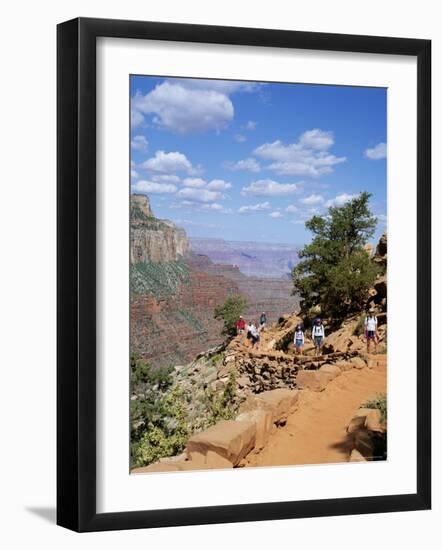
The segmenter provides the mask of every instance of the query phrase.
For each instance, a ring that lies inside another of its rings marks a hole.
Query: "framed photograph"
[[[431,419],[430,294],[431,222],[431,42],[426,40],[258,29],[80,18],[58,25],[58,417],[57,524],[79,532],[430,509],[431,503]]]

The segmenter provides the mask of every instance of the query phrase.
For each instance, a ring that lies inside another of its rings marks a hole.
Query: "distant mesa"
[[[186,234],[184,230],[175,226],[170,220],[162,220],[155,218],[150,205],[150,202],[147,196],[134,194],[131,197],[130,217],[131,221],[130,244],[130,260],[132,264],[147,262],[161,263],[175,261],[185,256],[190,250],[190,245]]]
[[[226,241],[222,239],[202,238],[195,238],[191,237],[190,242],[193,253],[207,255],[214,263],[236,265],[243,274],[250,277],[284,278],[289,280],[292,269],[298,262],[298,248],[294,245],[279,243],[262,243],[243,241]]]

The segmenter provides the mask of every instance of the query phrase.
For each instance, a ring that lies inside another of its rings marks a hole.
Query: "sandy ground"
[[[379,366],[372,369],[354,369],[346,371],[329,383],[323,392],[315,392],[308,390],[301,390],[298,409],[289,417],[285,426],[276,429],[265,448],[257,454],[251,453],[245,461],[244,466],[266,466],[347,462],[349,454],[349,445],[346,433],[346,427],[354,414],[363,402],[386,390],[386,366]]]

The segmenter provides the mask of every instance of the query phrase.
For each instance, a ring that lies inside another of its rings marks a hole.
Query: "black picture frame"
[[[431,505],[431,356],[428,330],[431,314],[431,40],[349,35],[183,24],[80,18],[58,24],[57,33],[58,58],[57,63],[57,139],[58,223],[57,259],[57,347],[57,524],[79,532],[249,521],[417,510],[429,509]],[[96,513],[96,291],[96,41],[97,37],[108,37],[317,50],[405,55],[417,58],[417,256],[417,339],[426,343],[417,350],[417,493],[367,497],[234,505],[110,513]]]

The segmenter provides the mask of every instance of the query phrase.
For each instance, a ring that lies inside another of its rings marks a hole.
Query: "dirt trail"
[[[268,466],[346,462],[349,456],[349,443],[346,433],[346,427],[356,411],[364,401],[373,397],[378,393],[386,391],[386,366],[378,366],[371,369],[353,369],[344,372],[329,383],[323,392],[315,392],[308,390],[301,390],[298,409],[289,417],[285,426],[278,429],[272,434],[268,443],[262,451],[256,454],[251,454],[246,458],[245,466]]]

